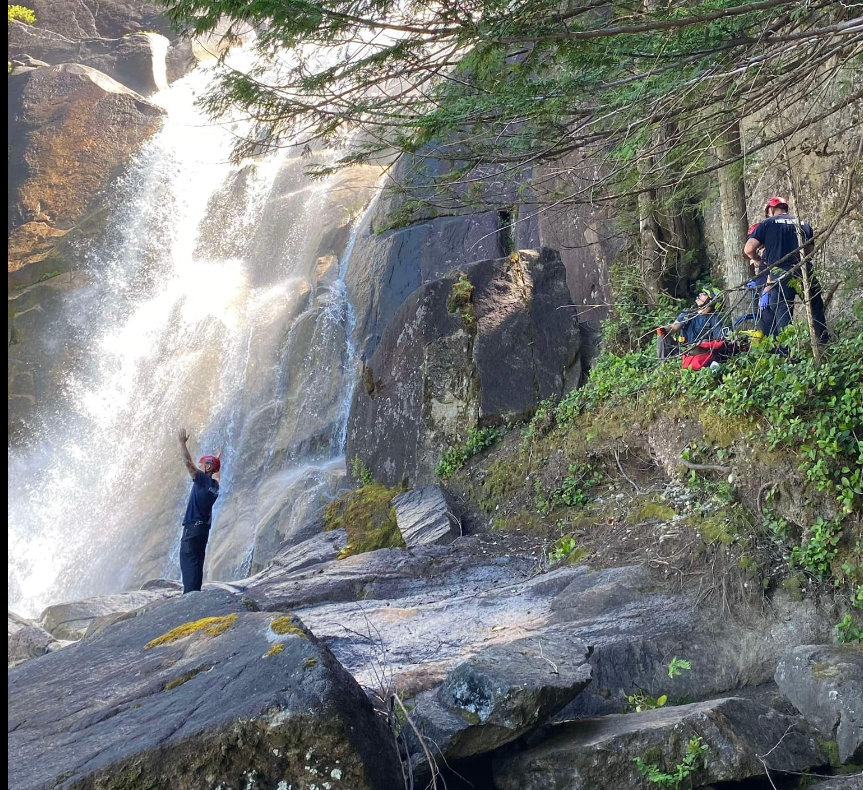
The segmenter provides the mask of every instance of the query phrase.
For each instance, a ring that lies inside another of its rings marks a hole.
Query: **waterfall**
[[[235,579],[263,563],[284,539],[321,528],[310,517],[344,485],[344,433],[355,364],[346,329],[351,319],[344,280],[357,206],[369,195],[378,174],[360,189],[336,188],[338,179],[309,183],[299,154],[288,148],[235,165],[228,162],[232,138],[245,132],[243,123],[213,124],[193,106],[217,65],[203,66],[152,99],[168,111],[163,130],[148,143],[115,188],[105,242],[88,250],[53,331],[74,361],[50,404],[43,405],[27,443],[9,450],[9,609],[32,617],[49,603],[127,589],[155,576],[179,577],[177,553],[181,519],[190,484],[175,435],[181,426],[189,429],[193,458],[223,448],[222,493],[215,509],[205,578]]]

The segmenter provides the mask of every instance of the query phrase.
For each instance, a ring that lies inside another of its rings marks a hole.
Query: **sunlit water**
[[[302,175],[302,163],[290,149],[238,165],[228,164],[232,136],[245,133],[243,127],[210,124],[194,107],[194,98],[205,88],[212,73],[204,66],[152,99],[168,111],[163,130],[146,146],[118,186],[106,244],[88,253],[84,282],[65,302],[60,341],[78,348],[78,360],[51,409],[40,415],[25,446],[9,451],[9,609],[30,617],[50,603],[125,589],[151,576],[178,576],[177,551],[181,517],[189,486],[175,434],[180,426],[190,430],[194,457],[222,447],[225,467],[208,558],[208,575],[226,578],[248,574],[261,530],[289,535],[342,484],[345,424],[355,361],[344,330],[351,319],[343,282],[347,254],[325,289],[315,284],[315,260],[321,214],[328,200],[326,183],[309,183]]]

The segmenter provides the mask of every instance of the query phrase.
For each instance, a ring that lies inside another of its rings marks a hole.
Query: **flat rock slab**
[[[335,560],[341,551],[347,544],[347,535],[344,529],[322,532],[295,545],[289,546],[279,551],[270,561],[267,566],[256,578],[273,578],[319,565]]]
[[[838,743],[841,762],[863,762],[863,645],[843,645],[803,645],[794,649],[779,662],[775,676],[776,683],[790,701],[825,737]]]
[[[396,512],[397,525],[407,546],[411,547],[424,544],[449,544],[462,533],[452,505],[445,493],[439,486],[432,485],[409,491],[394,498],[392,504]]]
[[[587,660],[589,649],[583,642],[573,639],[564,631],[558,630],[492,647],[472,656],[455,667],[438,689],[418,696],[411,714],[421,732],[447,760],[463,758],[485,753],[513,741],[555,714],[590,682],[591,670]]]
[[[39,621],[41,626],[57,639],[74,640],[82,639],[95,620],[103,618],[102,622],[118,620],[120,616],[180,595],[181,590],[165,588],[128,592],[113,595],[96,597],[79,601],[49,606],[42,613]]]
[[[770,754],[765,759],[768,768],[797,772],[825,763],[827,759],[818,746],[816,734],[801,720],[783,715],[747,700],[734,697],[626,715],[616,715],[559,724],[549,728],[542,743],[521,753],[498,759],[494,764],[495,787],[505,790],[648,790],[657,786],[639,772],[635,756],[669,774],[683,761],[690,739],[698,737],[707,748],[690,780],[692,788],[715,782],[736,781],[764,774],[764,766],[758,756]]]
[[[154,790],[213,790],[217,787],[326,787],[391,790],[401,781],[392,737],[358,685],[298,619],[278,613],[250,612],[247,601],[226,591],[204,591],[184,596],[68,648],[8,671],[9,758],[8,786],[17,790],[82,787],[96,790],[146,786]]]
[[[8,659],[7,664],[10,668],[30,659],[44,655],[59,644],[56,639],[37,623],[31,621],[21,617],[12,612],[8,612],[7,643],[8,650],[7,655]]]
[[[847,775],[834,777],[810,786],[808,790],[863,790],[863,774]]]

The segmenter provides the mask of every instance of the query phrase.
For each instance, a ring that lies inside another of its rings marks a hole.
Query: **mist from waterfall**
[[[222,492],[215,509],[205,578],[236,579],[270,556],[283,539],[310,528],[310,517],[344,485],[344,438],[348,397],[356,369],[348,337],[349,308],[343,280],[350,246],[349,225],[371,190],[337,182],[308,182],[298,153],[289,148],[236,165],[228,162],[233,135],[243,135],[243,124],[213,124],[193,106],[211,78],[213,66],[204,66],[151,99],[168,111],[163,130],[146,145],[115,189],[106,242],[87,251],[50,341],[68,346],[69,371],[53,402],[41,410],[24,445],[9,449],[9,609],[33,617],[47,604],[131,588],[152,577],[179,577],[177,554],[181,518],[190,483],[175,435],[181,426],[190,430],[193,457],[223,448]]]

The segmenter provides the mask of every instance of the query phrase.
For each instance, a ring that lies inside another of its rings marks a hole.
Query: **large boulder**
[[[162,54],[162,63],[169,83],[186,74],[194,61],[191,43],[182,33],[178,33],[164,14],[164,8],[154,3],[132,2],[125,0],[28,0],[26,5],[34,11],[37,20],[31,28],[36,36],[48,46],[62,47],[61,41],[81,47],[84,53],[91,47],[98,47],[98,40],[117,40],[131,34],[154,33],[166,38],[167,54]],[[35,54],[23,47],[32,37],[22,38],[17,26],[26,27],[20,23],[10,23],[8,34],[8,52],[10,61],[19,53]],[[43,58],[53,63],[82,61],[73,55],[64,60]]]
[[[589,653],[588,647],[561,629],[489,648],[470,657],[455,667],[438,689],[418,695],[411,714],[421,734],[447,761],[484,754],[511,742],[543,723],[572,699],[590,682],[591,670],[586,660]],[[415,757],[423,754],[422,749],[414,749]]]
[[[9,55],[12,60],[28,55],[50,65],[77,63],[100,71],[135,92],[145,96],[168,87],[165,59],[169,48],[169,40],[157,33],[141,33],[129,34],[117,39],[98,38],[70,39],[51,31],[17,22],[9,23],[8,36]]]
[[[21,617],[12,612],[8,612],[7,640],[8,652],[8,664],[10,668],[30,659],[44,655],[58,644],[57,640],[38,624]]]
[[[94,621],[100,618],[114,618],[164,601],[180,594],[180,590],[161,588],[92,598],[80,601],[53,605],[46,608],[40,616],[40,625],[53,636],[58,639],[76,640],[83,638]]]
[[[462,533],[455,507],[444,490],[437,486],[427,486],[406,492],[395,497],[392,501],[392,505],[395,510],[397,526],[407,546],[411,547],[427,543],[449,544]]]
[[[863,763],[863,645],[842,645],[802,645],[791,650],[778,664],[775,675],[777,685],[791,702],[825,737],[838,743],[840,761]]]
[[[578,326],[570,311],[557,309],[569,303],[564,269],[556,252],[546,249],[522,252],[503,258],[478,262],[420,287],[402,304],[365,367],[360,385],[355,388],[348,425],[347,456],[359,456],[378,480],[394,486],[406,477],[415,486],[432,483],[442,448],[462,445],[471,428],[529,416],[542,399],[557,396],[580,378]]]
[[[694,770],[688,780],[693,788],[714,782],[737,781],[765,774],[765,768],[797,772],[826,763],[814,733],[800,720],[780,714],[748,700],[732,697],[670,708],[562,723],[549,728],[542,742],[520,753],[498,759],[494,766],[495,787],[504,790],[646,790],[657,786],[640,771],[635,758],[668,774],[684,761],[691,739],[707,748],[692,761]]]
[[[305,626],[291,615],[254,612],[244,600],[223,590],[186,595],[135,619],[116,625],[93,638],[11,670],[8,676],[9,759],[7,784],[16,790],[85,787],[102,790],[146,786],[155,790],[213,790],[217,787],[341,787],[359,790],[391,790],[400,785],[401,776],[392,735],[353,679]]]

